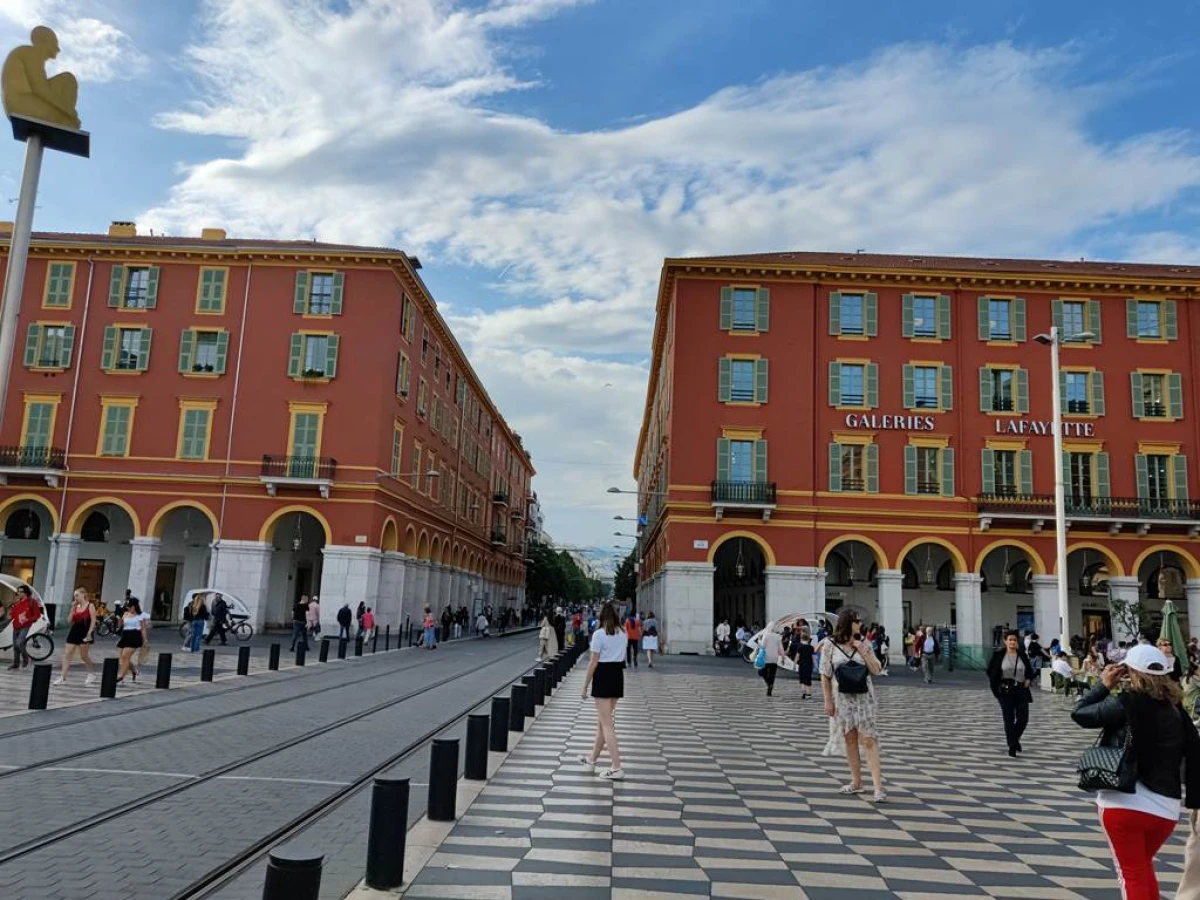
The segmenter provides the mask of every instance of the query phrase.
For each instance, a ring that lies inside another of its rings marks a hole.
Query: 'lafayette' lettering
[[[850,428],[893,430],[928,431],[935,431],[935,424],[933,416],[889,415],[849,413],[845,418],[845,425]]]
[[[996,419],[995,424],[995,433],[1000,434],[1035,435],[1051,435],[1053,431],[1053,421],[1016,419]],[[1093,437],[1095,433],[1094,422],[1080,422],[1066,421],[1062,423],[1063,436],[1074,437]]]
[[[854,429],[923,431],[935,431],[935,418],[927,415],[904,415],[864,413],[848,413],[845,417],[845,426]],[[995,434],[1016,435],[1049,436],[1053,430],[1052,421],[1024,419],[995,419]],[[1069,437],[1095,437],[1094,422],[1067,421],[1062,423],[1063,435]]]

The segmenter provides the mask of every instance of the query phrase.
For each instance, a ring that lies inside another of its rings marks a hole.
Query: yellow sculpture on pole
[[[10,52],[0,73],[0,91],[5,112],[8,116],[34,119],[78,131],[81,124],[76,108],[78,96],[78,83],[74,75],[65,72],[48,78],[44,69],[48,61],[58,56],[60,50],[56,33],[45,25],[32,28],[30,44],[19,46]]]

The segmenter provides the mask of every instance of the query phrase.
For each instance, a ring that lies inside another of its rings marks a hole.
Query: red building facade
[[[424,606],[520,606],[523,598],[525,506],[533,470],[529,456],[489,398],[418,274],[419,261],[395,250],[287,241],[241,241],[207,228],[200,238],[141,237],[130,223],[115,223],[107,235],[35,234],[20,309],[18,343],[0,438],[0,523],[5,524],[1,568],[26,577],[52,602],[65,603],[77,584],[113,600],[130,587],[160,620],[178,618],[180,600],[190,588],[210,587],[230,593],[248,605],[257,624],[288,622],[292,603],[302,593],[321,595],[322,617],[331,621],[342,603],[374,605],[380,624],[400,625]]]
[[[1193,500],[1200,437],[1196,349],[1200,268],[1099,263],[794,253],[666,261],[661,278],[649,392],[635,462],[644,527],[638,605],[659,611],[671,650],[703,653],[711,644],[714,620],[764,622],[781,614],[858,606],[894,633],[920,623],[953,627],[964,659],[982,658],[1005,625],[1058,634],[1053,498],[1054,472],[1049,349],[1034,339],[1057,325],[1066,338],[1061,352],[1071,634],[1129,635],[1139,603],[1146,628],[1170,598],[1200,631],[1200,507]]]

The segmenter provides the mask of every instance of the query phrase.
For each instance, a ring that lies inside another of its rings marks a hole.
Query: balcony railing
[[[509,496],[507,492],[503,491],[495,491],[492,496],[492,502],[497,505],[502,506],[509,506]]]
[[[507,537],[505,531],[492,529],[490,539],[492,544],[498,546],[502,546],[507,543]]]
[[[1159,519],[1170,521],[1200,521],[1200,502],[1189,500],[1178,500],[1151,498],[1111,498],[1093,497],[1089,498],[1066,496],[1065,509],[1068,517],[1125,520]],[[1054,495],[1037,495],[996,492],[977,496],[975,500],[979,514],[1051,518],[1054,514]]]
[[[331,457],[263,455],[260,478],[267,488],[269,495],[275,496],[278,486],[317,486],[323,498],[327,498],[336,474],[337,461]]]
[[[747,482],[713,481],[711,488],[712,502],[732,506],[741,504],[758,505],[769,504],[774,505],[776,501],[776,482]]]
[[[1090,404],[1088,400],[1072,399],[1068,399],[1066,405],[1066,412],[1069,414],[1088,414],[1090,410]]]
[[[64,450],[57,448],[23,445],[0,446],[0,484],[7,484],[10,476],[43,478],[49,487],[57,487],[59,474],[66,470]]]
[[[1144,417],[1153,418],[1165,418],[1167,415],[1167,409],[1165,404],[1161,403],[1152,403],[1148,402],[1144,404]]]
[[[1014,403],[1012,397],[1007,397],[993,396],[992,405],[992,411],[1001,412],[1012,412],[1014,409]]]
[[[917,484],[917,493],[924,495],[936,495],[941,493],[941,483],[934,481],[919,481]]]

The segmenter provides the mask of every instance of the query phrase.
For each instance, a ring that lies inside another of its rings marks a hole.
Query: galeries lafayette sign
[[[925,415],[905,415],[862,413],[848,413],[845,417],[845,426],[852,429],[923,431],[936,431],[936,417]],[[1010,435],[1050,436],[1053,431],[1053,422],[1023,418],[997,418],[994,423],[994,434]],[[1094,422],[1062,422],[1063,435],[1070,437],[1093,437],[1095,433]]]

